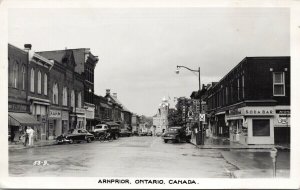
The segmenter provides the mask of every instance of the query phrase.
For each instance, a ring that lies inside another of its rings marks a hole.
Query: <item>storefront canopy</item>
[[[37,121],[35,117],[27,113],[21,113],[9,112],[8,115],[9,115],[8,122],[9,125],[20,126],[30,126],[39,125],[42,124],[38,121]]]
[[[106,122],[107,125],[114,126],[118,126],[120,125],[114,122]]]

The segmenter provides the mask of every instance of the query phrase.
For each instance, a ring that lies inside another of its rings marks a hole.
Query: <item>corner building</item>
[[[232,141],[244,144],[263,144],[286,143],[290,143],[290,57],[246,57],[216,84],[207,90],[205,97],[207,104],[208,127],[210,128],[214,136],[219,136],[228,138]]]

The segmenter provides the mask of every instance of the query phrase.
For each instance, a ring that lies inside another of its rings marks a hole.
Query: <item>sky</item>
[[[8,42],[22,49],[25,43],[30,43],[34,51],[41,51],[80,48],[90,48],[92,53],[100,58],[95,70],[95,93],[104,97],[106,89],[110,89],[112,93],[117,93],[118,98],[131,112],[148,116],[154,116],[162,99],[164,97],[170,100],[171,106],[175,104],[174,97],[190,97],[192,91],[198,90],[198,74],[181,68],[179,74],[174,73],[178,64],[194,69],[201,68],[201,83],[205,84],[218,81],[245,57],[258,56],[290,56],[290,50],[289,9],[285,8],[106,8],[83,9],[10,9],[8,13]]]

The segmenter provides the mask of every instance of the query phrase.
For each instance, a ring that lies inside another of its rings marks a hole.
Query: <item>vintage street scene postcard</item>
[[[299,188],[299,129],[297,125],[297,115],[299,111],[297,80],[300,53],[300,3],[296,1],[263,1],[259,2],[237,1],[186,1],[186,5],[175,1],[52,1],[4,1],[0,3],[1,25],[5,26],[1,31],[1,78],[1,116],[2,128],[1,139],[2,147],[0,188],[144,188],[152,189],[177,188],[181,189],[222,188],[266,188],[270,189]]]

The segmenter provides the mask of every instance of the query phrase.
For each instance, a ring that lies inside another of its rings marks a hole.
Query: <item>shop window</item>
[[[284,74],[283,72],[274,72],[273,75],[273,95],[276,96],[284,96],[285,94],[285,83],[284,85],[285,81]]]
[[[253,125],[253,136],[270,136],[270,120],[268,119],[253,119],[252,123]]]

